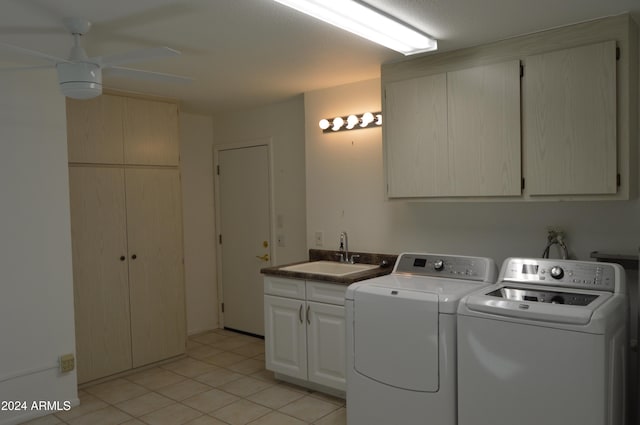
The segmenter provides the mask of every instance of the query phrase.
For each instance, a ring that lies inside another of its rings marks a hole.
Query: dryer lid
[[[438,314],[438,295],[432,293],[374,286],[361,286],[354,292],[354,366],[357,372],[386,385],[414,391],[435,392],[439,391],[439,360],[438,341],[439,337]]]

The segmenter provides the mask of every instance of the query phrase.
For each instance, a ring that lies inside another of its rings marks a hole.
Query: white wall
[[[275,246],[272,255],[274,264],[284,264],[307,259],[306,241],[305,190],[304,124],[305,120],[303,95],[301,95],[289,100],[259,108],[214,116],[214,144],[229,144],[267,138],[271,138],[273,147],[273,162],[275,215],[281,217],[282,228],[273,229],[279,234],[285,235],[285,247]]]
[[[186,295],[187,331],[189,335],[219,327],[218,312],[218,301],[216,281],[215,223],[213,181],[213,122],[212,117],[181,113],[180,121],[182,194],[183,202],[185,279]]]
[[[414,251],[490,256],[500,263],[508,256],[540,256],[546,244],[547,226],[560,226],[566,231],[572,256],[579,259],[589,259],[590,251],[601,250],[637,252],[640,241],[640,201],[606,202],[544,202],[540,203],[506,202],[467,203],[386,201],[384,195],[384,176],[382,158],[382,133],[380,129],[367,129],[323,135],[317,123],[322,118],[381,109],[380,83],[378,79],[305,93],[307,212],[307,245],[315,248],[314,235],[316,231],[324,232],[324,248],[337,249],[339,231],[346,230],[349,234],[350,249],[356,251],[391,253]]]
[[[67,158],[65,105],[63,96],[58,93],[54,70],[17,73],[1,73],[0,78],[0,191],[2,198],[0,209],[0,266],[0,400],[41,401],[70,401],[77,404],[76,373],[59,374],[58,369],[58,356],[75,352],[75,339]],[[27,411],[18,412],[0,412],[0,424],[13,424],[47,412]]]

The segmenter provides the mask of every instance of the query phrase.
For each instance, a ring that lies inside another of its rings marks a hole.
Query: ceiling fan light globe
[[[60,87],[62,94],[66,97],[74,99],[83,100],[94,98],[100,96],[102,93],[102,85],[100,84],[85,82],[68,82],[66,83],[61,83]]]
[[[102,72],[98,64],[86,62],[73,62],[69,63],[58,63],[56,66],[61,91],[64,96],[75,99],[88,99],[96,97],[102,94]]]

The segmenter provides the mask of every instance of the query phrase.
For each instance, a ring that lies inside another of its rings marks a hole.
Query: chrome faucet
[[[346,231],[343,231],[340,233],[339,248],[340,253],[336,254],[340,257],[339,261],[341,262],[354,264],[356,259],[360,255],[353,255],[349,259],[348,242],[348,236]]]
[[[340,234],[339,249],[340,253],[340,261],[343,262],[348,262],[349,260],[348,245],[348,236],[346,231],[342,231]]]

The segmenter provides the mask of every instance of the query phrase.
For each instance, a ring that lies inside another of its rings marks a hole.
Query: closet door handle
[[[120,261],[125,261],[126,259],[127,258],[123,255],[124,256],[120,256]]]
[[[303,323],[303,319],[302,315],[303,305],[301,304],[299,308],[299,317],[300,323]]]
[[[308,305],[307,308],[306,312],[306,316],[307,324],[309,325],[311,324],[310,317],[310,305]]]
[[[138,257],[136,256],[138,255],[134,254],[130,257],[134,260]]]

